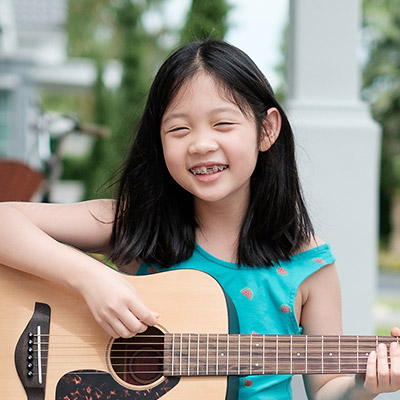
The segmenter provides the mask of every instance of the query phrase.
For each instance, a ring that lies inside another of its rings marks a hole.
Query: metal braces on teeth
[[[201,175],[210,174],[216,172],[221,171],[227,168],[227,166],[225,165],[215,165],[214,167],[208,168],[204,166],[200,168],[191,168],[190,171],[195,175]]]

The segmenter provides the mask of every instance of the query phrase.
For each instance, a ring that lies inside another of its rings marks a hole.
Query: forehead
[[[200,71],[183,82],[175,94],[171,99],[164,114],[164,115],[172,109],[187,102],[190,98],[195,99],[199,99],[200,95],[205,93],[206,100],[211,102],[216,100],[222,103],[229,103],[235,107],[239,108],[241,112],[247,116],[252,116],[251,108],[247,101],[243,98],[231,88],[230,88],[211,74],[204,71]]]
[[[182,83],[178,90],[171,100],[171,103],[175,101],[179,101],[188,96],[195,95],[200,90],[207,89],[205,90],[210,91],[210,95],[216,95],[222,99],[227,100],[227,95],[228,91],[214,76],[202,71],[197,73],[193,76],[188,78],[184,83]]]

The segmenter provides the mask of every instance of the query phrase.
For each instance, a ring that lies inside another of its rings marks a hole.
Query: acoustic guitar
[[[0,361],[0,383],[2,398],[15,400],[142,399],[182,400],[237,399],[237,376],[267,374],[302,374],[361,373],[365,371],[368,354],[380,342],[388,344],[399,338],[368,336],[329,336],[238,334],[235,327],[235,309],[215,279],[204,273],[193,270],[170,271],[147,276],[126,276],[149,307],[160,313],[159,324],[130,339],[112,339],[98,326],[86,304],[78,295],[61,286],[22,272],[0,265]]]

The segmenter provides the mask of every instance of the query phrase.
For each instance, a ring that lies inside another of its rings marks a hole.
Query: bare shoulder
[[[321,334],[325,333],[336,334],[341,332],[341,292],[339,279],[335,263],[333,262],[319,269],[304,280],[300,286],[299,290],[302,300],[302,309],[301,318],[305,333],[310,334]],[[325,243],[321,238],[315,237],[310,242],[305,250],[309,250],[322,245]],[[325,317],[327,312],[330,316],[327,320]]]
[[[325,241],[319,237],[317,236],[312,236],[309,241],[303,244],[300,249],[299,252],[303,252],[309,250],[310,250],[321,245],[325,244]]]
[[[305,279],[300,286],[298,294],[301,299],[302,307],[301,315],[303,326],[309,331],[320,330],[315,323],[317,320],[322,321],[322,318],[313,318],[321,312],[323,305],[327,310],[333,307],[336,311],[340,308],[341,300],[340,285],[335,263],[334,262],[324,266]],[[304,247],[304,251],[310,250],[326,243],[320,237],[314,237]],[[333,327],[329,327],[336,331],[339,321],[336,321]]]

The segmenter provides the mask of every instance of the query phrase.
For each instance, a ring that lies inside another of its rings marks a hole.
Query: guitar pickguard
[[[158,385],[150,389],[142,390],[138,390],[130,389],[121,385],[107,372],[92,370],[83,370],[70,372],[64,375],[57,384],[56,393],[56,400],[112,400],[133,399],[138,400],[142,399],[151,400],[159,399],[174,387],[179,382],[179,378],[175,377],[166,378]]]

